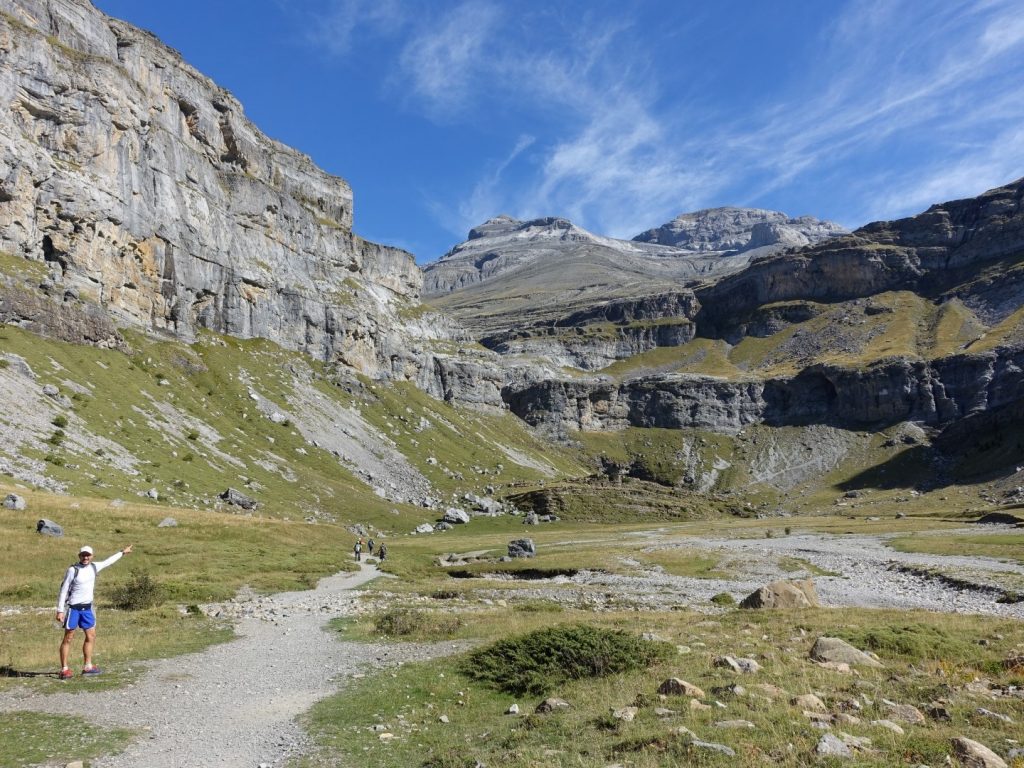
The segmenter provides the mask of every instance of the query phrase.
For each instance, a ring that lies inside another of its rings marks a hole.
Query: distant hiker
[[[354,556],[356,561],[361,561],[362,543],[359,539],[355,543],[353,548],[354,552]]]
[[[79,562],[68,567],[62,582],[58,597],[56,619],[64,627],[64,634],[59,650],[61,669],[58,677],[68,679],[74,675],[68,666],[68,654],[74,633],[80,627],[84,632],[83,654],[84,660],[82,675],[93,675],[102,672],[91,662],[94,645],[96,620],[93,605],[95,581],[99,571],[113,564],[132,551],[132,544],[99,563],[93,562],[93,548],[84,545],[79,552]]]
[[[371,538],[367,541],[368,553],[371,557],[373,554],[375,544],[374,540]]]
[[[387,554],[387,548],[385,543],[381,543],[378,550],[378,556],[380,561],[385,561]]]

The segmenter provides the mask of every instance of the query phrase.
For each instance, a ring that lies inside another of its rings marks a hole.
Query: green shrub
[[[200,432],[195,429],[190,429],[186,436],[188,440],[195,441],[200,437]]]
[[[59,414],[53,418],[51,422],[54,426],[60,429],[67,427],[68,423],[68,419],[63,414]]]
[[[150,577],[148,573],[136,569],[132,571],[128,581],[119,585],[113,590],[112,603],[116,608],[129,611],[142,610],[159,605],[162,600],[162,590],[159,584]]]
[[[720,606],[732,606],[737,603],[731,594],[727,592],[721,592],[710,598],[710,602]]]
[[[57,454],[49,453],[44,456],[44,461],[58,467],[64,466],[66,462],[64,458]]]
[[[611,630],[585,625],[570,625],[542,629],[522,636],[510,638],[473,652],[466,657],[461,666],[462,672],[472,678],[489,684],[500,690],[516,695],[544,695],[566,681],[604,676],[646,667],[669,657],[669,644],[646,640],[623,630]]]
[[[66,435],[62,429],[56,429],[47,441],[50,444],[54,446],[59,446],[65,441]]]
[[[421,636],[428,636],[433,637],[449,635],[462,626],[462,621],[458,617],[450,616],[441,616],[427,612],[406,608],[397,608],[385,612],[375,619],[374,628],[378,634],[394,637]]]

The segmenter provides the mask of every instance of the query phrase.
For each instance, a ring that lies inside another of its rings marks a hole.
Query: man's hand
[[[129,545],[120,551],[124,555],[131,553],[133,545]]]
[[[63,624],[64,618],[64,612],[60,611],[59,610],[56,614],[56,619],[59,623]]]

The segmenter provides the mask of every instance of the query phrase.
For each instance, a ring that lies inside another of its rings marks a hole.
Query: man
[[[62,582],[58,598],[56,618],[62,625],[65,631],[59,650],[61,666],[59,677],[63,680],[71,678],[73,674],[67,664],[70,645],[75,631],[80,627],[84,632],[83,654],[84,660],[82,675],[95,675],[102,671],[92,663],[96,621],[93,606],[94,587],[97,573],[131,552],[132,544],[99,563],[93,562],[93,548],[84,545],[79,552],[79,562],[69,567]]]

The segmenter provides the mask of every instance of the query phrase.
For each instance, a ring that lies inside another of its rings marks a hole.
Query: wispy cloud
[[[336,57],[343,57],[351,52],[354,38],[357,32],[369,32],[374,34],[391,35],[396,34],[410,22],[407,10],[396,0],[332,0],[325,11],[310,17],[307,22],[308,34],[311,42]]]
[[[481,73],[486,71],[485,63],[487,54],[486,45],[495,33],[502,12],[495,6],[484,2],[471,1],[457,7],[434,23],[423,28],[407,43],[400,57],[400,65],[405,79],[411,86],[413,92],[433,115],[438,116],[460,110],[470,96],[475,96]]]

